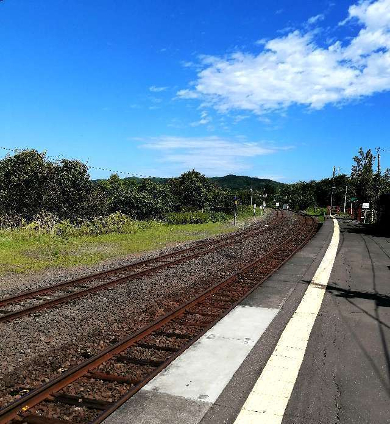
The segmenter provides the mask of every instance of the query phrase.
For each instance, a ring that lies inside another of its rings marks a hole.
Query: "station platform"
[[[390,305],[390,239],[379,238],[359,233],[355,223],[343,224],[328,218],[313,239],[248,297],[118,410],[105,420],[105,424],[237,423],[291,424],[296,423],[390,423],[389,397],[390,367],[389,353]]]

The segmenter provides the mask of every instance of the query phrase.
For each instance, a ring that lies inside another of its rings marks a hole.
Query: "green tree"
[[[173,197],[167,185],[155,183],[149,179],[145,179],[137,186],[137,194],[135,200],[136,217],[140,219],[158,219],[164,217],[165,215],[173,210]]]
[[[48,184],[51,168],[47,163],[46,154],[37,152],[36,150],[25,150],[19,151],[14,155],[6,157],[0,161],[0,207],[3,214],[19,215],[26,219],[30,219],[44,208],[44,204],[48,195]]]
[[[353,157],[354,163],[351,173],[351,183],[354,189],[354,191],[359,203],[368,202],[373,203],[377,196],[377,184],[373,169],[373,164],[375,157],[369,148],[365,153],[361,147],[357,156]]]
[[[49,181],[48,182],[48,191],[45,195],[45,200],[43,205],[44,209],[51,211],[56,214],[61,218],[73,219],[76,218],[85,218],[98,215],[102,210],[102,205],[97,205],[96,193],[90,178],[87,165],[79,161],[75,160],[62,159],[59,163],[47,163]]]
[[[102,212],[104,203],[101,194],[93,184],[90,179],[87,166],[80,161],[64,159],[58,162],[52,162],[48,160],[45,153],[40,153],[35,150],[22,150],[12,156],[8,156],[0,161],[0,210],[2,214],[15,215],[20,216],[27,220],[33,219],[35,215],[47,211],[65,219],[86,218],[98,215]]]
[[[301,181],[291,185],[289,194],[290,202],[291,207],[296,210],[304,210],[312,206],[316,206],[315,191],[315,181],[305,182]]]
[[[149,179],[139,181],[130,179],[120,179],[118,175],[114,174],[107,180],[99,181],[99,186],[103,189],[107,200],[108,209],[108,213],[119,212],[125,213],[135,219],[157,219],[161,218],[173,210],[173,197],[169,190],[167,185],[156,183]]]
[[[381,177],[381,194],[388,193],[390,193],[390,169],[388,168],[387,168]]]
[[[213,183],[200,173],[194,170],[182,174],[180,177],[170,180],[169,187],[175,199],[175,205],[177,210],[190,210],[210,209],[212,206],[212,199],[218,189]]]
[[[122,179],[116,174],[112,174],[107,180],[103,180],[98,183],[100,187],[103,191],[107,206],[107,212],[109,213],[120,212],[135,217],[135,200],[134,200],[136,189],[136,184],[131,181]]]

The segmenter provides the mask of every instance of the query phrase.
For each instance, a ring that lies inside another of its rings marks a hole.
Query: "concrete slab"
[[[200,422],[203,417],[221,393],[245,358],[259,339],[279,310],[244,306],[238,306],[211,329],[163,372],[154,379],[106,420],[105,424],[169,424],[173,423],[192,424]]]
[[[178,358],[160,374],[145,386],[145,390],[160,392],[195,400],[214,402],[218,397],[235,372],[277,313],[278,309],[270,309],[242,306],[238,306],[228,315],[219,322],[183,354]]]
[[[146,390],[141,390],[137,395],[128,401],[104,422],[112,424],[171,424],[176,423],[195,424],[199,422],[209,408],[211,404],[204,402],[198,402],[178,397],[163,393],[150,392]]]

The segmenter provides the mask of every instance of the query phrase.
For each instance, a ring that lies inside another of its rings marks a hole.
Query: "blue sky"
[[[269,178],[287,182],[328,177],[334,165],[349,174],[353,157],[361,146],[365,149],[382,146],[382,165],[390,168],[390,0],[365,1],[241,0],[137,0],[49,0],[3,0],[0,5],[0,147],[29,147],[47,151],[49,156],[77,158],[99,167],[141,175],[174,176],[193,168],[211,176],[231,173]],[[106,177],[110,172],[91,169],[92,177]]]

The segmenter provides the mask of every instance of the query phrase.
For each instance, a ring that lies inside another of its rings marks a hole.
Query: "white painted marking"
[[[310,334],[321,306],[325,291],[336,256],[339,242],[339,227],[337,221],[333,218],[334,228],[331,242],[322,261],[305,293],[303,299],[284,330],[273,353],[267,363],[253,389],[236,419],[235,424],[280,424],[282,420],[303,360]]]
[[[215,402],[240,365],[276,315],[279,310],[245,306],[238,306],[219,322],[186,351],[173,362],[161,373],[145,386],[143,390],[151,390],[198,401]]]

